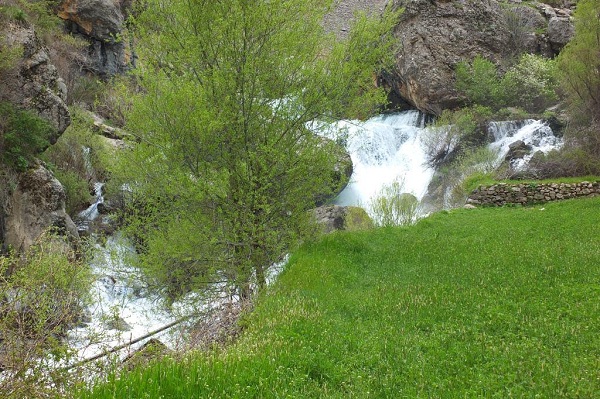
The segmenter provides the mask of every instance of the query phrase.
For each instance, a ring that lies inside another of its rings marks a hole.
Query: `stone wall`
[[[501,183],[489,186],[481,186],[477,189],[473,191],[467,200],[467,204],[482,206],[502,206],[508,204],[519,204],[524,205],[580,197],[600,195],[600,181],[590,182],[585,181],[578,183],[533,183],[511,184]]]

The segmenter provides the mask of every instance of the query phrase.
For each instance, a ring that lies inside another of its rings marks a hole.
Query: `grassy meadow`
[[[258,300],[255,311],[243,320],[245,327],[242,337],[229,347],[206,353],[193,353],[180,360],[165,359],[143,369],[114,376],[91,390],[77,393],[80,398],[475,398],[521,398],[598,397],[600,390],[600,197],[552,203],[530,207],[489,208],[436,213],[411,227],[333,234],[303,246],[292,258],[277,283]]]

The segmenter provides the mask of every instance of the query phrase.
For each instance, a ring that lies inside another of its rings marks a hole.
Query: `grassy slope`
[[[600,198],[548,204],[543,207],[464,210],[437,214],[412,227],[330,235],[317,243],[305,245],[293,258],[277,284],[259,302],[255,312],[247,318],[248,328],[242,339],[227,350],[206,355],[198,354],[180,362],[165,361],[96,388],[93,394],[81,396],[103,398],[152,397],[309,397],[356,398],[379,397],[393,398],[434,397],[594,397],[600,389]]]

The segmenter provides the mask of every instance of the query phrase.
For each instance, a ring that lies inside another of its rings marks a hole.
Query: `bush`
[[[20,171],[26,170],[34,157],[46,149],[50,144],[50,139],[55,132],[54,127],[47,121],[28,111],[18,109],[10,103],[0,102],[0,163]]]
[[[425,151],[428,163],[432,166],[439,166],[440,164],[450,162],[463,151],[473,148],[481,144],[485,138],[483,131],[480,127],[484,122],[490,118],[492,114],[490,109],[482,106],[476,106],[469,108],[465,108],[453,111],[448,110],[444,110],[441,116],[436,120],[435,124],[424,132],[421,137],[421,143]]]
[[[480,56],[476,57],[471,64],[465,63],[458,63],[456,70],[456,88],[465,95],[470,103],[486,106],[495,111],[507,107],[521,107],[531,113],[540,112],[553,103],[557,101],[558,97],[555,88],[557,84],[557,69],[555,61],[531,54],[523,54],[518,63],[512,67],[502,76],[492,62]]]
[[[66,244],[50,234],[45,234],[23,257],[9,256],[0,258],[0,329],[2,336],[0,343],[0,360],[3,371],[0,380],[0,390],[3,398],[19,398],[56,397],[60,396],[56,390],[62,390],[65,376],[51,371],[57,363],[69,359],[69,353],[63,339],[67,329],[73,326],[80,318],[91,278],[88,269],[78,262]]]
[[[372,212],[375,225],[382,227],[399,226],[411,225],[415,223],[418,215],[419,201],[413,194],[403,192],[403,188],[404,184],[403,180],[397,179],[388,185],[384,185],[378,194],[370,199],[369,206]]]
[[[530,169],[536,174],[538,178],[549,178],[594,175],[600,175],[600,125],[597,124],[586,127],[573,127],[565,133],[565,145],[560,151],[553,151],[547,154],[537,154],[530,160]]]
[[[506,73],[502,79],[502,85],[506,93],[507,103],[511,106],[519,106],[530,112],[542,112],[549,106],[557,101],[558,97],[555,89],[558,85],[555,61],[531,54],[523,54],[518,63]]]
[[[470,64],[466,62],[462,62],[457,65],[455,73],[456,75],[456,88],[466,96],[470,103],[486,106],[497,109],[503,106],[506,102],[505,94],[503,89],[498,71],[495,64],[481,56],[477,56]]]

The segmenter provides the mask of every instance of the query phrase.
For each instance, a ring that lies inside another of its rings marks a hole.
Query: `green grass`
[[[307,244],[293,256],[280,279],[259,301],[254,312],[246,318],[247,329],[241,339],[229,348],[205,354],[197,353],[177,361],[164,360],[140,371],[112,377],[89,392],[80,392],[81,398],[284,398],[512,398],[598,397],[600,385],[600,198],[551,203],[532,208],[495,208],[441,212],[419,222],[416,226],[329,235],[318,242]]]

